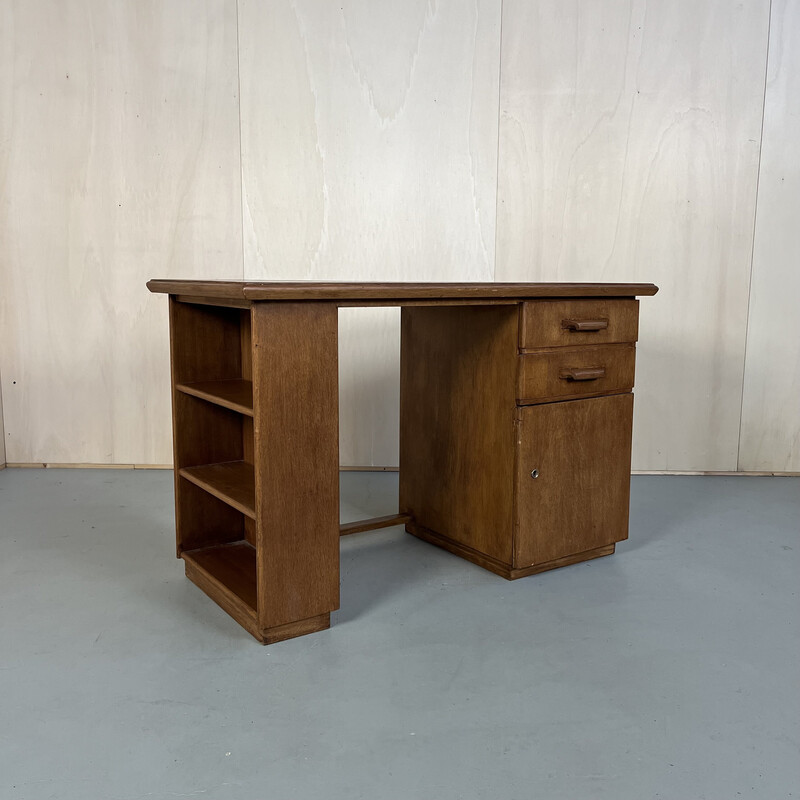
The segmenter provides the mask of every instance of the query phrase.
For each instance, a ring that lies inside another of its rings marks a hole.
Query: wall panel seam
[[[499,205],[500,161],[501,122],[502,106],[502,75],[503,53],[503,34],[504,0],[500,0],[500,14],[498,60],[497,125],[495,177],[495,212],[494,241],[492,271],[492,282],[497,282],[498,239]]]
[[[748,284],[747,313],[745,324],[745,331],[740,401],[736,467],[737,471],[741,470],[741,455],[744,397],[746,381],[748,336],[752,301],[752,291],[754,267],[755,243],[757,232],[758,205],[761,176],[767,87],[769,72],[769,62],[772,20],[772,0],[769,0],[764,67],[764,74],[758,156],[751,242],[750,264]]]
[[[240,15],[239,0],[235,0],[236,12],[236,53],[237,75],[237,102],[238,124],[238,139],[239,149],[238,156],[240,187],[240,208],[241,262],[241,279],[245,280],[245,232],[244,209],[245,201],[244,190],[242,136],[242,120],[241,65]]]

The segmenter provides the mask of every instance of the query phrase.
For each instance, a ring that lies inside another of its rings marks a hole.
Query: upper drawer
[[[524,302],[521,312],[520,337],[520,348],[526,350],[558,346],[636,342],[638,337],[638,299],[543,299]]]
[[[556,348],[519,355],[517,391],[517,404],[524,405],[630,391],[634,384],[635,348],[634,344],[616,344],[596,347]]]

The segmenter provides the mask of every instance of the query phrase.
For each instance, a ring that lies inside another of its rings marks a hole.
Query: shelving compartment
[[[250,632],[258,638],[257,611],[256,549],[247,542],[240,541],[185,552],[181,555],[185,563],[186,575]]]
[[[255,493],[252,420],[230,410],[176,391],[174,399],[177,419],[175,432],[176,448],[176,495],[178,556],[187,550],[243,540],[255,546]]]
[[[177,553],[186,563],[186,575],[253,634],[257,636],[257,561],[256,540],[250,315],[249,310],[186,303],[171,299],[171,325]]]

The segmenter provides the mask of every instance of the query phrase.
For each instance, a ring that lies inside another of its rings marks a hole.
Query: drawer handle
[[[587,368],[568,368],[561,371],[560,378],[571,381],[589,381],[598,379],[605,376],[605,367],[589,367]]]
[[[577,319],[564,319],[562,322],[562,327],[569,330],[578,332],[597,331],[608,329],[609,319],[587,319],[583,320]]]

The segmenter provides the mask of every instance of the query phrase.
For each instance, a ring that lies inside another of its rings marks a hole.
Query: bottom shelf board
[[[198,577],[204,580],[216,592],[228,597],[231,602],[242,607],[239,611],[246,613],[255,620],[257,606],[256,549],[247,542],[242,541],[189,551],[184,551],[181,555],[187,566],[187,575],[190,570],[200,573]],[[221,603],[219,597],[214,598],[227,611],[236,617],[231,610]],[[202,585],[203,590],[209,593],[208,585]]]

